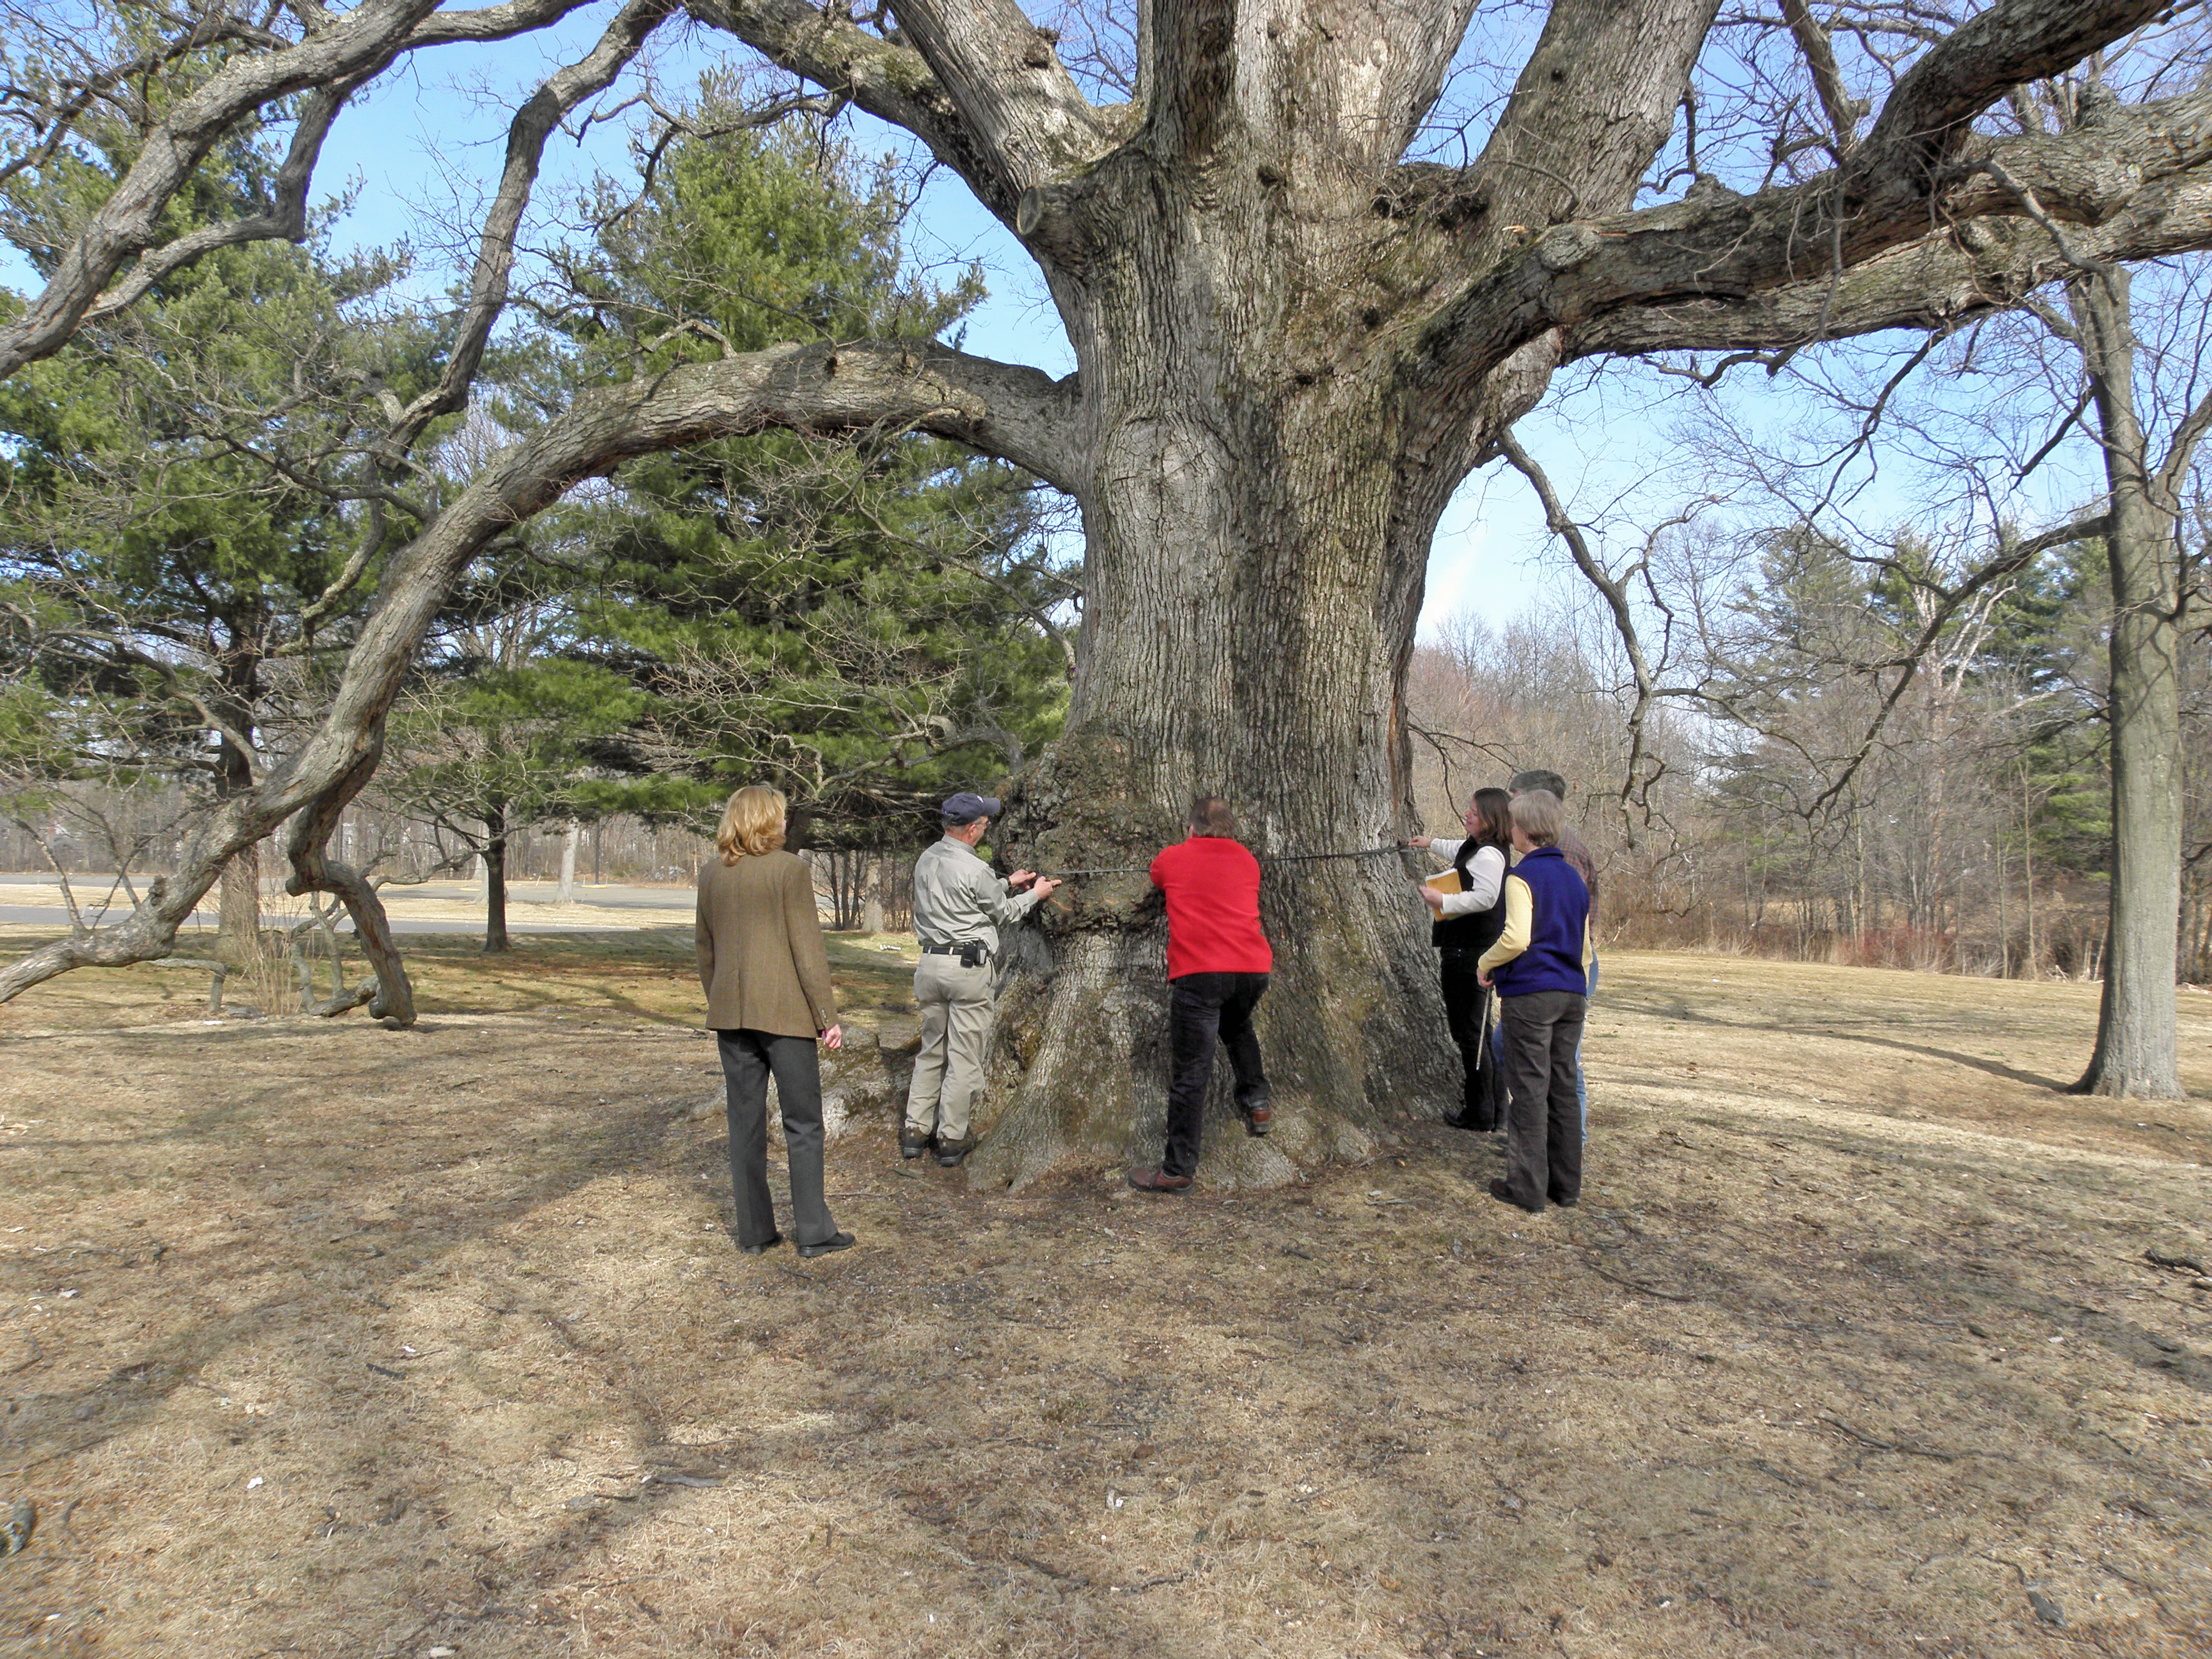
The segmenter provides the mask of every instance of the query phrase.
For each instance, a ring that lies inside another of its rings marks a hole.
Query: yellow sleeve
[[[1498,940],[1478,959],[1479,971],[1487,974],[1523,953],[1529,946],[1533,925],[1533,894],[1523,878],[1509,873],[1504,884],[1506,912],[1504,930]]]

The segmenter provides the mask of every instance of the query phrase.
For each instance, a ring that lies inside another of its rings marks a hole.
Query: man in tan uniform
[[[991,1023],[993,963],[1000,951],[999,927],[1012,925],[1054,891],[1058,884],[1022,869],[1003,881],[974,850],[1003,803],[963,791],[945,800],[940,810],[944,836],[920,855],[914,872],[912,914],[923,955],[915,974],[915,994],[921,1016],[921,1042],[911,1082],[901,1143],[902,1158],[922,1157],[934,1139],[939,1165],[957,1168],[975,1145],[969,1122],[972,1103],[981,1085]]]

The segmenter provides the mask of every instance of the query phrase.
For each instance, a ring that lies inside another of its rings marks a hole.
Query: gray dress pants
[[[767,1176],[766,1103],[769,1076],[775,1080],[787,1147],[795,1243],[807,1245],[828,1242],[838,1231],[825,1203],[823,1168],[823,1130],[817,1039],[739,1030],[716,1031],[726,1080],[726,1115],[734,1214],[733,1234],[740,1245],[763,1245],[779,1237]]]
[[[1582,1180],[1583,1138],[1581,1109],[1577,1097],[1578,1054],[1588,1002],[1587,995],[1569,991],[1541,991],[1501,997],[1501,1024],[1510,1093],[1505,1181],[1516,1203],[1531,1211],[1542,1211],[1547,1201],[1570,1206],[1578,1201]]]

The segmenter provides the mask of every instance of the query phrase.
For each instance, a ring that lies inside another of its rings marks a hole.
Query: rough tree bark
[[[1815,63],[1838,161],[1826,174],[1741,196],[1704,180],[1680,200],[1638,210],[1634,191],[1665,142],[1717,0],[1558,0],[1480,156],[1460,168],[1402,161],[1474,16],[1473,0],[1152,0],[1140,6],[1137,97],[1093,106],[1014,0],[891,0],[896,29],[805,0],[690,0],[690,9],[793,73],[915,133],[1020,239],[1042,270],[1079,364],[1064,384],[939,349],[875,344],[741,357],[598,397],[498,460],[401,558],[324,730],[257,800],[331,789],[373,753],[399,671],[459,559],[581,477],[647,451],[776,422],[828,432],[901,419],[1027,467],[1077,497],[1087,532],[1085,623],[1067,735],[1015,783],[1000,850],[1040,867],[1140,863],[1176,829],[1192,789],[1230,794],[1262,853],[1297,854],[1377,847],[1407,820],[1408,748],[1398,712],[1430,538],[1449,494],[1567,358],[1617,350],[1772,345],[1959,317],[2014,301],[2063,264],[2056,223],[2115,260],[2212,244],[2212,92],[2117,108],[2092,131],[1999,138],[1973,125],[2012,86],[2061,70],[2159,15],[2163,0],[2002,0],[1925,48],[1865,131]],[[1213,1138],[1256,1180],[1283,1176],[1294,1159],[1357,1152],[1394,1113],[1441,1109],[1452,1091],[1419,916],[1388,858],[1275,866],[1264,902],[1280,966],[1264,1012],[1281,1126],[1267,1145]],[[1159,926],[1139,876],[1081,883],[1016,945],[1000,1029],[1004,1110],[970,1170],[977,1181],[1024,1179],[1074,1151],[1118,1152],[1155,1133],[1160,1091]]]

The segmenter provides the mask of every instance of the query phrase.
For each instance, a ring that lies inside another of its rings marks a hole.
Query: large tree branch
[[[307,235],[307,197],[323,143],[333,121],[349,97],[371,76],[374,70],[314,92],[301,112],[285,160],[276,176],[273,206],[268,213],[211,224],[142,254],[123,281],[98,296],[82,314],[81,324],[96,324],[128,308],[161,281],[217,248],[269,239],[301,242]]]
[[[2032,191],[2045,215],[2084,228],[2069,234],[2074,260],[2087,251],[2120,260],[2212,246],[2204,185],[2212,180],[2212,87],[2190,95],[2115,112],[2099,125],[2051,136],[1977,142],[1956,160],[1948,184],[1932,196],[1842,204],[1839,174],[1743,198],[1719,192],[1610,219],[1562,224],[1528,240],[1523,252],[1471,288],[1431,330],[1431,347],[1443,362],[1462,352],[1484,363],[1547,327],[1561,326],[1578,340],[1607,338],[1607,349],[1630,350],[1638,325],[1610,314],[1656,306],[1675,314],[1674,334],[1693,313],[1710,325],[1741,311],[1753,325],[1739,335],[1717,326],[1690,345],[1719,347],[1778,343],[1756,319],[1773,320],[1777,290],[1792,296],[1796,342],[1885,326],[1864,274],[1898,250],[1915,246],[1942,264],[1946,244],[2016,261],[2006,222],[2029,230],[2040,247],[2057,249],[2028,216],[2021,187]],[[1822,294],[1819,313],[1803,315],[1802,298]]]
[[[685,0],[692,16],[736,36],[780,68],[852,100],[860,108],[919,137],[938,161],[955,171],[989,210],[1011,225],[1024,191],[1040,181],[1024,170],[1024,159],[1004,151],[991,126],[974,125],[954,94],[916,48],[880,38],[835,13],[800,0]],[[1091,112],[1095,130],[1085,155],[1094,157],[1109,149],[1116,120],[1110,112]],[[1024,128],[1024,112],[1009,105],[1000,112],[1018,130]],[[1023,157],[1042,154],[1025,141]]]
[[[610,22],[594,49],[582,59],[553,74],[518,112],[511,125],[502,173],[483,228],[471,277],[471,297],[439,381],[407,406],[379,447],[389,462],[405,453],[431,420],[464,408],[493,328],[507,305],[517,234],[540,167],[545,143],[560,122],[576,105],[609,86],[657,27],[680,5],[681,0],[631,0]]]
[[[1943,329],[1978,315],[2018,307],[2039,288],[2074,273],[2082,252],[2106,261],[2144,259],[2212,246],[2212,177],[2189,177],[2151,185],[2101,224],[2073,231],[2071,255],[2025,217],[1968,222],[1887,250],[1832,276],[1820,276],[1746,293],[1687,297],[1607,311],[1564,331],[1568,358],[1677,350],[1773,350],[1893,329]]]
[[[1497,246],[1498,226],[1519,225],[1540,228],[1562,220],[1614,213],[1632,204],[1634,186],[1667,139],[1690,71],[1718,8],[1716,0],[1556,0],[1492,136],[1466,177],[1490,212],[1474,252],[1486,259]]]
[[[44,289],[15,323],[0,331],[0,380],[60,349],[127,261],[154,246],[163,210],[222,137],[270,102],[316,88],[353,90],[382,71],[403,52],[449,40],[491,40],[544,25],[588,0],[526,0],[426,22],[440,0],[364,0],[292,46],[232,58],[147,132],[137,161],[60,258]],[[166,259],[157,257],[145,281],[125,283],[135,293],[214,247],[252,238],[217,228],[184,240],[198,244]],[[294,217],[282,207],[264,219],[270,236],[289,234]],[[322,136],[316,131],[304,151],[295,137],[293,157],[310,171]],[[318,100],[302,122],[325,127],[337,111]]]
[[[1115,127],[1092,108],[1056,55],[1057,33],[1038,28],[1013,0],[891,0],[898,21],[959,110],[967,127],[994,156],[998,170],[1016,191],[1054,179],[1096,159],[1111,143]]]
[[[1826,281],[1842,288],[1855,268],[1951,222],[2027,215],[2094,227],[2118,215],[2147,185],[2212,165],[2212,89],[2116,111],[2063,133],[1997,140],[1972,133],[1972,118],[2014,84],[2060,72],[2160,9],[2152,0],[2002,0],[1936,44],[1902,80],[1872,129],[1837,168],[1804,183],[1739,197],[1705,181],[1677,204],[1611,216],[1565,193],[1577,174],[1567,165],[1547,166],[1555,178],[1516,227],[1498,225],[1501,184],[1476,166],[1492,213],[1458,234],[1463,283],[1433,313],[1409,368],[1417,380],[1442,382],[1477,374],[1545,328],[1603,331],[1600,320],[1617,310],[1707,299],[1741,302],[1770,290]],[[1514,103],[1528,93],[1528,115],[1510,110],[1492,149],[1525,131],[1541,140],[1551,123],[1532,61]],[[1407,199],[1442,222],[1468,215],[1449,192],[1407,170]],[[1500,234],[1517,230],[1521,243],[1500,250]]]
[[[1143,33],[1146,58],[1143,69],[1147,104],[1146,143],[1159,154],[1192,161],[1204,161],[1231,112],[1237,46],[1236,0],[1150,0],[1148,27]]]
[[[1962,148],[1972,120],[2012,88],[2060,72],[2172,9],[2172,0],[2001,0],[1956,28],[1926,52],[1900,80],[1870,130],[1863,150],[1869,168],[1892,167],[1906,157],[1928,172]]]
[[[122,965],[162,956],[230,858],[307,807],[313,819],[295,839],[295,882],[343,896],[362,924],[362,885],[319,856],[334,810],[361,787],[380,752],[385,720],[423,637],[462,568],[489,543],[542,511],[583,478],[609,473],[628,459],[774,427],[830,435],[867,430],[923,430],[1024,467],[1071,491],[1080,483],[1088,447],[1081,440],[1073,383],[932,345],[863,342],[786,347],[695,365],[589,395],[535,435],[495,457],[446,511],[390,562],[376,605],[363,624],[321,726],[252,788],[222,802],[185,842],[173,876],[155,882],[125,922],[44,946],[0,971],[0,1002],[74,967]],[[391,995],[404,995],[404,975],[385,987]]]

